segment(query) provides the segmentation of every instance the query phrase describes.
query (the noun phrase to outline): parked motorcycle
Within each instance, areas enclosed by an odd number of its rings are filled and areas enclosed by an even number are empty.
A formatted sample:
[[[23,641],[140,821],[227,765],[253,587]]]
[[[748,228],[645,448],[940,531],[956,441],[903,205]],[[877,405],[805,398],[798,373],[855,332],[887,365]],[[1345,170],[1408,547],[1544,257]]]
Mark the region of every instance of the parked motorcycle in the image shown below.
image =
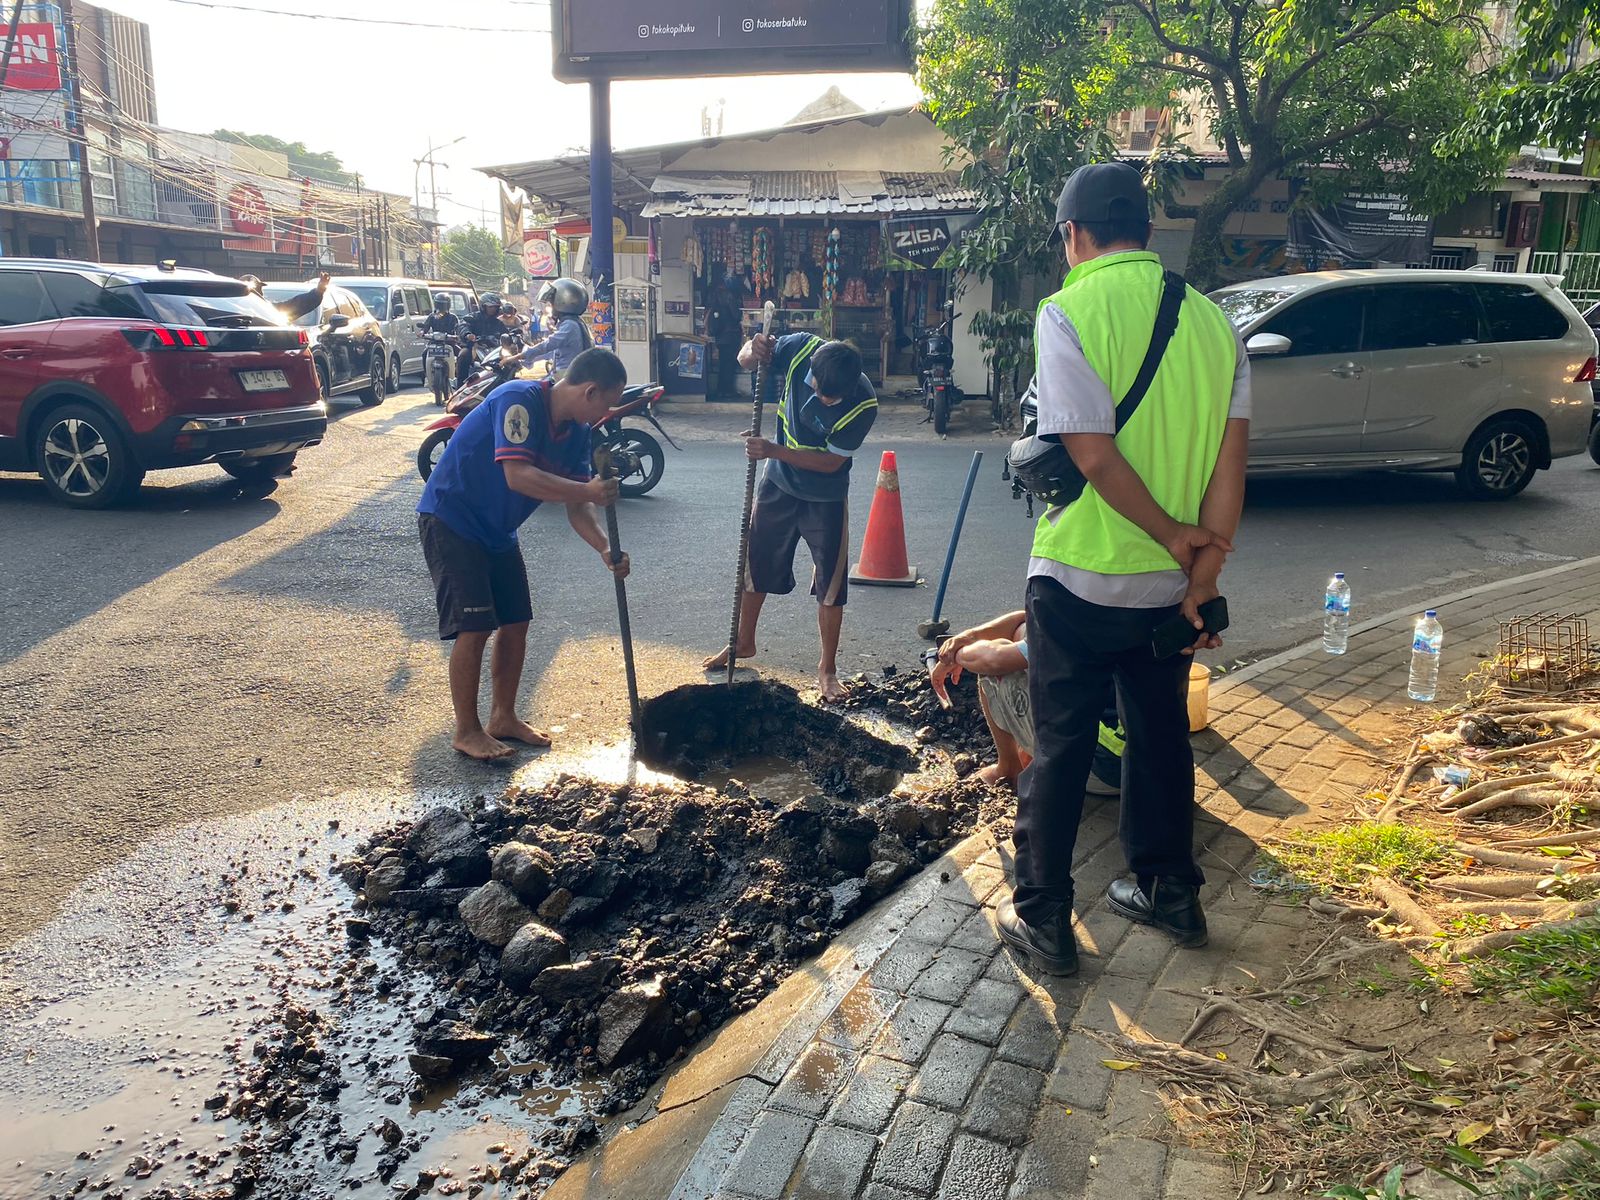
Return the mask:
[[[621,496],[630,498],[645,495],[657,485],[664,474],[665,458],[661,445],[649,432],[622,424],[626,418],[642,416],[676,449],[681,449],[662,426],[652,409],[665,393],[662,385],[652,383],[625,388],[621,403],[594,429],[595,446],[605,445],[610,449]],[[429,432],[417,454],[418,471],[425,482],[429,478],[460,422],[493,390],[517,374],[521,358],[511,354],[496,370],[505,372],[503,378],[495,374],[481,380],[477,375],[451,397],[444,416],[427,427]]]
[[[522,366],[520,354],[504,346],[492,348],[481,358],[467,381],[451,395],[445,406],[445,414],[426,427],[427,434],[417,453],[417,464],[420,475],[426,481],[442,456],[449,440],[463,419],[494,389],[516,377]]]
[[[947,434],[951,409],[965,398],[952,376],[954,362],[952,328],[956,315],[952,299],[944,306],[944,319],[939,325],[916,330],[920,364],[919,370],[923,403],[927,414],[926,421],[932,421],[936,434]]]
[[[659,483],[665,468],[664,453],[659,441],[643,430],[622,425],[624,418],[642,416],[676,449],[681,449],[660,423],[653,409],[666,391],[660,384],[650,383],[625,389],[621,404],[610,412],[595,432],[595,446],[605,445],[610,449],[613,463],[618,472],[619,492],[623,497],[637,497],[648,493]]]

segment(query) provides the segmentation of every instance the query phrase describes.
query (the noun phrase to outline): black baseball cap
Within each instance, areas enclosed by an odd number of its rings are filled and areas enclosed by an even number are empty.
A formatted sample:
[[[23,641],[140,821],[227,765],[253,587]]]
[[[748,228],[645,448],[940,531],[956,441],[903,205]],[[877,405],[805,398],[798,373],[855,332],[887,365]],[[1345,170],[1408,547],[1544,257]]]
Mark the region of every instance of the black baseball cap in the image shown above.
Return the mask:
[[[1077,168],[1065,183],[1057,203],[1056,226],[1069,222],[1100,222],[1149,214],[1149,201],[1142,177],[1136,169],[1124,162],[1090,164]]]

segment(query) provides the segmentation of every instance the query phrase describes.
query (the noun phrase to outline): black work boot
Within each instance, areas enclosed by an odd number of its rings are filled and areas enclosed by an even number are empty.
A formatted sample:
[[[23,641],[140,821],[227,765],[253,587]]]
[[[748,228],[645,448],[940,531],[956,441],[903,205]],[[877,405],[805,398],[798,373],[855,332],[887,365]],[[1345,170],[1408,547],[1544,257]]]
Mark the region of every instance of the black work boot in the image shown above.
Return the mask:
[[[1183,947],[1196,948],[1204,946],[1208,939],[1206,920],[1199,901],[1199,889],[1195,886],[1159,879],[1152,879],[1148,892],[1136,881],[1123,879],[1111,882],[1108,891],[1109,907],[1118,914],[1136,923],[1153,926],[1172,936]]]
[[[1071,927],[1071,905],[1063,906],[1058,915],[1040,925],[1030,924],[1017,914],[1012,899],[1008,897],[998,905],[997,918],[998,932],[1003,942],[1025,955],[1046,973],[1059,976],[1075,975],[1079,968],[1077,947]]]

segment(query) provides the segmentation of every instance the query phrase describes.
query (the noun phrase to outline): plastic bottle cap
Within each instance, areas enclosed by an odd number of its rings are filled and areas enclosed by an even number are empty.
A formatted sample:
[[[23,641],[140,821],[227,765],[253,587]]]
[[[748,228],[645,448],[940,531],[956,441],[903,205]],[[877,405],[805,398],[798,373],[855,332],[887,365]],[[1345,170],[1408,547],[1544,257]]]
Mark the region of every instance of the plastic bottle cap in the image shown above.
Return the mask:
[[[1427,610],[1425,613],[1425,617],[1430,618],[1437,618],[1437,610]]]
[[[1345,579],[1345,574],[1342,572],[1337,572],[1334,576],[1334,580],[1339,580],[1341,581]]]

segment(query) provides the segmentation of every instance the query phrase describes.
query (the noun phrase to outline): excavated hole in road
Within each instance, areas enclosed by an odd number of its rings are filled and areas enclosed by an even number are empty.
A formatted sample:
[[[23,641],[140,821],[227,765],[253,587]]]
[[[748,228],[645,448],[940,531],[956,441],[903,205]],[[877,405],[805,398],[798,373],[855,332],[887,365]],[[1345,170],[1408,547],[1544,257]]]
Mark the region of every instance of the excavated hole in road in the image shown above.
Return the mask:
[[[376,943],[396,952],[400,965],[457,999],[412,1015],[412,1102],[425,1105],[443,1089],[471,1090],[487,1106],[498,1096],[527,1093],[526,1064],[534,1064],[553,1096],[585,1087],[583,1118],[559,1120],[528,1151],[496,1169],[533,1194],[594,1136],[597,1119],[634,1104],[663,1070],[732,1017],[752,1007],[803,961],[821,951],[849,921],[983,821],[1004,817],[1007,801],[973,781],[922,773],[917,753],[835,712],[807,705],[787,686],[755,682],[679,688],[645,704],[637,742],[641,769],[632,781],[600,782],[578,770],[457,810],[445,808],[376,836],[345,870]],[[962,697],[970,718],[981,722],[974,697]]]

